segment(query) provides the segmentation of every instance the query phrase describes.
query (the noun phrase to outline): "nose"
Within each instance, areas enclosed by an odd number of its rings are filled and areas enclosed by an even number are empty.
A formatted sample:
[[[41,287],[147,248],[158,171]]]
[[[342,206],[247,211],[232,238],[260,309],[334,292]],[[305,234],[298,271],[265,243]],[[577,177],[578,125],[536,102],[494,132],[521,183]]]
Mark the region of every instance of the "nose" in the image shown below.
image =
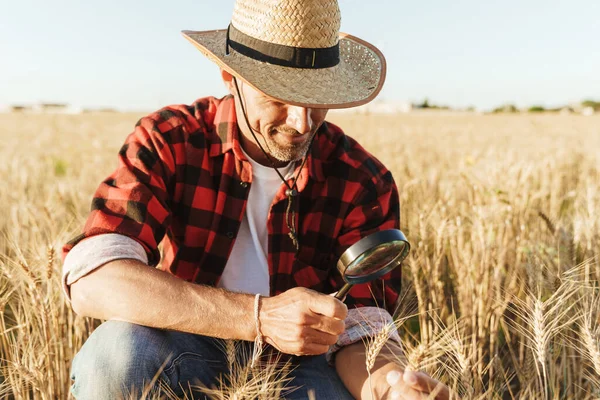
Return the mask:
[[[311,109],[303,107],[295,106],[289,106],[286,124],[291,127],[297,130],[299,133],[304,134],[311,132],[313,125],[313,121],[311,115]]]

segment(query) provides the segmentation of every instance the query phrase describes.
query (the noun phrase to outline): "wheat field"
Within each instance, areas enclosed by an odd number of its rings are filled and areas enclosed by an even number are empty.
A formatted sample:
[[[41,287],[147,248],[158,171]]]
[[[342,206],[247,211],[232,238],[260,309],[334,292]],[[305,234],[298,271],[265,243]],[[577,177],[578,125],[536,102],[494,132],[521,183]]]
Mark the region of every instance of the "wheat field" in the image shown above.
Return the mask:
[[[592,399],[600,396],[600,118],[562,115],[491,115],[457,114],[356,115],[332,113],[329,118],[358,140],[392,170],[401,195],[402,228],[412,244],[411,256],[404,262],[403,299],[396,314],[396,326],[403,340],[406,357],[398,355],[397,362],[428,372],[449,385],[456,399]],[[0,114],[0,347],[0,398],[67,399],[70,361],[98,322],[73,315],[62,296],[60,282],[61,263],[59,253],[62,244],[81,229],[95,187],[116,165],[116,153],[140,115],[101,113],[77,115]],[[230,396],[225,388],[207,393],[213,398],[245,398]],[[375,341],[365,344],[376,354]]]

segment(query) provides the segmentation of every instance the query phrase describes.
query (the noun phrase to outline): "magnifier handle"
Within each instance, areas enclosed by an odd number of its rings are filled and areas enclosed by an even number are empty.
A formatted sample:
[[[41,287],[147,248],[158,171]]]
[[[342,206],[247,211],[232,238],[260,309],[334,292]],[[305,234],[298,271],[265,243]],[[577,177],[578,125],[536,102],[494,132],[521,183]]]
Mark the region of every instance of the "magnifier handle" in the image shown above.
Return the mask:
[[[342,300],[350,290],[353,286],[353,284],[347,283],[342,287],[342,289],[341,290],[337,292],[337,293],[334,297],[340,300]]]

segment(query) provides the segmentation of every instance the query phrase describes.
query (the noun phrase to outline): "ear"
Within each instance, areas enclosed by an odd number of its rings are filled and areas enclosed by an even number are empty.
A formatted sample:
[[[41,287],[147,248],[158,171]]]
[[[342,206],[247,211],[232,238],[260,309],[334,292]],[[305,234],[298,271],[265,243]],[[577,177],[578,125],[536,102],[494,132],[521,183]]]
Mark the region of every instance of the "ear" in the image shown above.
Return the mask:
[[[221,76],[224,83],[227,89],[229,90],[230,94],[235,95],[235,89],[233,81],[233,77],[230,73],[223,69],[221,69]]]

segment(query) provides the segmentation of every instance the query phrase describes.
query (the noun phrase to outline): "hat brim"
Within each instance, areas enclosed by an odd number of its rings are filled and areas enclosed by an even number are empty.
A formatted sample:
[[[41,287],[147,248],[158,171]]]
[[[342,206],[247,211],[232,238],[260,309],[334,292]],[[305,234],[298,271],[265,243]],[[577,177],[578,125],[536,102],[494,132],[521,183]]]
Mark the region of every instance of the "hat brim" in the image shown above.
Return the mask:
[[[183,36],[193,44],[206,56],[225,70],[266,95],[287,104],[313,108],[348,108],[365,104],[374,99],[381,90],[386,77],[386,63],[383,54],[374,46],[360,39],[344,33],[340,33],[340,63],[332,68],[312,69],[285,67],[255,60],[231,50],[228,55],[225,54],[227,30],[214,30],[212,31],[182,31]]]

